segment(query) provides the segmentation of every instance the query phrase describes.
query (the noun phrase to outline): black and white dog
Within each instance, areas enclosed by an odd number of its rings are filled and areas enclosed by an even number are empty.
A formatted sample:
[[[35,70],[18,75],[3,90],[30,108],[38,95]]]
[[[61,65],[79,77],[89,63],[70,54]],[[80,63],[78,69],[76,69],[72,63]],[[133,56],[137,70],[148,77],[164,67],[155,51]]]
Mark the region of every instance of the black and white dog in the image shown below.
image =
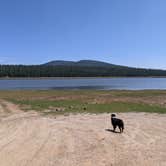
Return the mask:
[[[123,120],[116,118],[116,115],[115,114],[111,114],[111,122],[113,126],[113,131],[115,132],[116,127],[118,126],[120,131],[120,133],[122,133],[124,129],[124,124]]]

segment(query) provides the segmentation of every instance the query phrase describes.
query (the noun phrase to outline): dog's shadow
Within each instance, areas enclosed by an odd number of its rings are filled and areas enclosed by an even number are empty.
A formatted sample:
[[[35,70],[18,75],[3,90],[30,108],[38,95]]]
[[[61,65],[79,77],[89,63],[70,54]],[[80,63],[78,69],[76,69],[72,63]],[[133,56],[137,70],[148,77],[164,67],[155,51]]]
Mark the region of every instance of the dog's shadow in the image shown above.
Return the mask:
[[[105,131],[112,132],[118,134],[122,133],[121,132],[115,131],[111,129],[105,129]]]

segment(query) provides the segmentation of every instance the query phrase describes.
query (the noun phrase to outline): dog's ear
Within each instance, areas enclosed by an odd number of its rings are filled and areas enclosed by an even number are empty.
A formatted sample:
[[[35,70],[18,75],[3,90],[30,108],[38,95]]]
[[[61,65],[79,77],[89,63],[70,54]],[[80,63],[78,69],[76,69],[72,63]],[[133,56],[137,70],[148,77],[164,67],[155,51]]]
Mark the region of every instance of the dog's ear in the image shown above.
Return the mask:
[[[111,114],[111,117],[116,117],[116,115],[115,114]]]

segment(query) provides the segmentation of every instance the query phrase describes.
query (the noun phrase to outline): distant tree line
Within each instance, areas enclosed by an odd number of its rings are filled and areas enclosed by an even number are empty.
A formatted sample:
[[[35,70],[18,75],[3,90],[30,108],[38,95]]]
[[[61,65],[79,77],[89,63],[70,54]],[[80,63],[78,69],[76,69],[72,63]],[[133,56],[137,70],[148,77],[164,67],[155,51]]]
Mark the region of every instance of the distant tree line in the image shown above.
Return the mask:
[[[129,77],[136,76],[166,76],[166,71],[164,70],[142,69],[138,68],[122,67],[116,67],[118,66],[112,67],[102,67],[78,66],[58,66],[38,65],[0,65],[0,77],[91,77],[110,76],[125,76]]]

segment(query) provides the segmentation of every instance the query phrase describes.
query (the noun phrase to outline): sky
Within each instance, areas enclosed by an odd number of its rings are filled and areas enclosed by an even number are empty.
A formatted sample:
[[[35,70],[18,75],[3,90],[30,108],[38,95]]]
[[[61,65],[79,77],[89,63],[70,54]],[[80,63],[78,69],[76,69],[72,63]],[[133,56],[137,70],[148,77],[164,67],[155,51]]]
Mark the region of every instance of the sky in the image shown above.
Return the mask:
[[[83,59],[87,59],[98,60],[120,65],[136,67],[166,69],[166,0],[0,0],[0,64],[40,64],[54,60],[70,60],[77,61]]]

